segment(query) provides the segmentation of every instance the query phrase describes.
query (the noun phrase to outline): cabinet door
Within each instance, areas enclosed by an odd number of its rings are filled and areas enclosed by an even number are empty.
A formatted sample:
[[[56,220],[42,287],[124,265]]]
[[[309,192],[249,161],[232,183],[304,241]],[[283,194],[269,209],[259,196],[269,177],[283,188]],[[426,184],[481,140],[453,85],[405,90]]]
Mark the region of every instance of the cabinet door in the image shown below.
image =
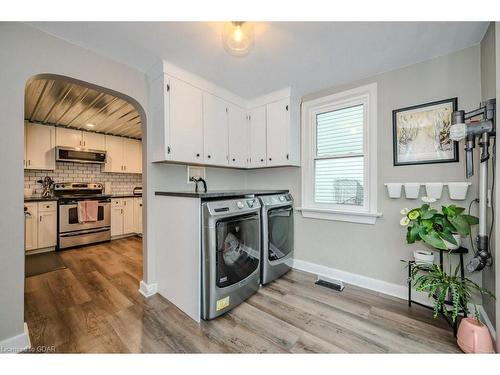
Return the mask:
[[[106,160],[104,167],[104,172],[124,172],[124,162],[123,158],[124,150],[123,142],[124,138],[122,137],[110,136],[106,135],[105,138]]]
[[[288,159],[289,153],[288,147],[289,129],[289,98],[285,99],[268,104],[266,109],[267,127],[267,166],[289,165]]]
[[[82,131],[82,142],[83,140],[82,146],[87,149],[95,150],[99,150],[100,151],[105,150],[105,135],[97,133],[89,132],[84,131],[83,133]]]
[[[267,165],[266,140],[266,106],[262,106],[254,109],[250,112],[249,127],[249,137],[250,141],[249,144],[250,148],[249,155],[249,163],[252,168],[264,167]]]
[[[229,143],[229,165],[236,167],[246,168],[247,164],[248,152],[247,143],[248,139],[246,111],[242,108],[230,104],[228,113]]]
[[[134,198],[134,210],[135,228],[135,232],[139,234],[143,234],[143,228],[142,230],[143,225],[142,220],[142,197],[140,198]]]
[[[134,208],[134,198],[124,198],[123,201],[123,233],[126,234],[134,233],[135,231]]]
[[[121,204],[116,204],[118,205],[112,205],[111,210],[111,236],[116,236],[121,235],[124,233],[123,228],[123,205]],[[120,202],[121,203],[121,199]]]
[[[228,107],[225,101],[213,95],[207,93],[203,93],[203,127],[204,149],[204,162],[208,164],[219,165],[228,165]]]
[[[83,147],[82,135],[82,131],[66,128],[62,128],[58,127],[56,130],[56,145],[59,146],[64,147],[79,148]]]
[[[123,138],[123,145],[124,149],[123,152],[123,156],[124,172],[129,173],[142,173],[142,142],[139,140]]]
[[[26,156],[26,169],[51,170],[55,170],[55,128],[50,126],[31,124],[26,124],[25,128]]]
[[[26,206],[28,215],[25,215],[25,251],[36,249],[38,242],[38,210],[36,202],[29,202],[24,204],[24,208]]]
[[[56,246],[57,242],[57,211],[43,211],[39,210],[38,236],[38,247],[41,248]]]
[[[199,163],[203,163],[203,134],[202,111],[202,91],[184,82],[174,78],[170,78],[170,118],[170,138],[171,142],[170,147],[172,161]]]

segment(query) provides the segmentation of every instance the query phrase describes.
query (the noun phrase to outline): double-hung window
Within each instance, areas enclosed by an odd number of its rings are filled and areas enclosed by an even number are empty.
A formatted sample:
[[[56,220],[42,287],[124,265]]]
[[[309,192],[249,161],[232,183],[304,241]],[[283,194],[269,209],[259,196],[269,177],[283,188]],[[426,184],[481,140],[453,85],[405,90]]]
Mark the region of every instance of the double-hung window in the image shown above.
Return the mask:
[[[377,198],[376,193],[376,141],[376,106],[377,84],[372,84],[366,86],[304,102],[302,110],[302,138],[303,164],[302,181],[303,203],[302,212],[305,217],[346,221],[373,224],[379,214],[376,209]]]

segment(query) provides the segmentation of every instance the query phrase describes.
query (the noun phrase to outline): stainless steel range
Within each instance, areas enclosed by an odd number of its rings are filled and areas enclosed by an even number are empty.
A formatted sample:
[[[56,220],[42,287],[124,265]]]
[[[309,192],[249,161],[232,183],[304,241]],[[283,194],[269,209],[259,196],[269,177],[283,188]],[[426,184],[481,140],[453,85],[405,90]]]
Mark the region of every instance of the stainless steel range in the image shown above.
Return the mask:
[[[58,249],[63,249],[71,247],[106,241],[111,239],[110,221],[111,211],[110,204],[112,196],[103,194],[103,183],[56,183],[54,186],[54,193],[58,198],[59,215],[58,216]],[[98,202],[97,220],[88,222],[79,222],[78,215],[78,201],[97,200]]]

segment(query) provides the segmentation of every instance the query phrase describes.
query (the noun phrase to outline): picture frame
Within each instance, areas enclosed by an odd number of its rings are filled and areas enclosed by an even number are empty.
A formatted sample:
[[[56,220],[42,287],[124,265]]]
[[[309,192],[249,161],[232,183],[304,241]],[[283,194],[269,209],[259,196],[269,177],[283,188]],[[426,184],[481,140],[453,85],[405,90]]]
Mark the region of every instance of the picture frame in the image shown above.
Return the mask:
[[[451,113],[457,110],[458,106],[458,97],[441,100],[393,110],[392,116],[393,126],[393,166],[459,162],[458,142],[452,141],[449,137],[449,129],[451,125]]]

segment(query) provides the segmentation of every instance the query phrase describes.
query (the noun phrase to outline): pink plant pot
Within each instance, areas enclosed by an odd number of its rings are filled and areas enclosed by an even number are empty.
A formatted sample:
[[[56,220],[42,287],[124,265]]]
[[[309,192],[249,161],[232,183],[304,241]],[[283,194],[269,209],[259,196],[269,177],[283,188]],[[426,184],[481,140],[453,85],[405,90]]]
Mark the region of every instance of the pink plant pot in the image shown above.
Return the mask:
[[[469,354],[484,354],[495,353],[491,337],[488,328],[483,324],[475,319],[469,317],[461,320],[457,335],[457,342],[462,351]]]

